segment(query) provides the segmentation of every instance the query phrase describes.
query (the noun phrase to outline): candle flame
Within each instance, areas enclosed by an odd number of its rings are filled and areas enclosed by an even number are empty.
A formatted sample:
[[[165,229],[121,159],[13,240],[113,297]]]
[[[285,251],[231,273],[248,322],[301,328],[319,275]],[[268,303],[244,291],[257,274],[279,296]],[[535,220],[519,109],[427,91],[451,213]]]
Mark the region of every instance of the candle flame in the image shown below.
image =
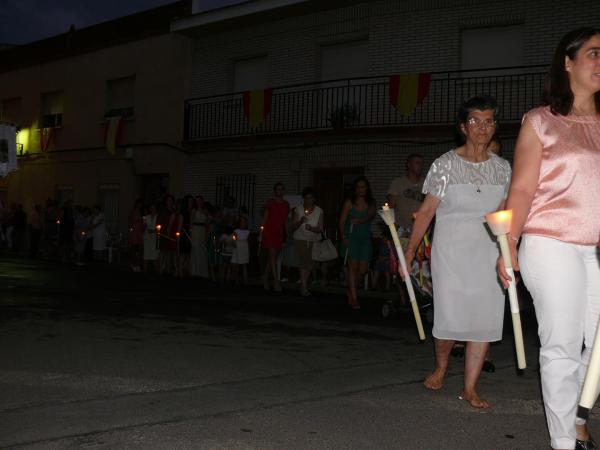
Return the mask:
[[[160,231],[161,229],[161,225],[156,225],[156,230]]]
[[[486,220],[492,231],[494,235],[498,236],[500,235],[507,234],[510,230],[511,223],[512,219],[512,210],[503,210],[492,213],[486,215]]]
[[[58,220],[57,219],[56,224],[60,224],[60,220]]]
[[[178,239],[180,236],[180,232],[176,232],[175,234]]]

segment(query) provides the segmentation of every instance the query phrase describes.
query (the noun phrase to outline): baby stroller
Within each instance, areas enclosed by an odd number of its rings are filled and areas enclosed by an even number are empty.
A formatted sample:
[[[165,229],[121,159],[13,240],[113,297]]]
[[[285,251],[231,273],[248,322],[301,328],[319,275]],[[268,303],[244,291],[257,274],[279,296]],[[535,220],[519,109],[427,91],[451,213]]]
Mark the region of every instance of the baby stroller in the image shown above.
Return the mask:
[[[423,319],[431,326],[433,322],[433,292],[430,267],[431,245],[429,236],[426,232],[416,254],[411,270],[410,277],[417,302],[419,308]],[[410,311],[408,294],[404,283],[401,283],[402,295],[406,301],[403,306],[400,299],[386,301],[382,306],[382,317],[387,318],[399,313],[399,312]],[[408,238],[399,238],[404,251],[408,244]]]

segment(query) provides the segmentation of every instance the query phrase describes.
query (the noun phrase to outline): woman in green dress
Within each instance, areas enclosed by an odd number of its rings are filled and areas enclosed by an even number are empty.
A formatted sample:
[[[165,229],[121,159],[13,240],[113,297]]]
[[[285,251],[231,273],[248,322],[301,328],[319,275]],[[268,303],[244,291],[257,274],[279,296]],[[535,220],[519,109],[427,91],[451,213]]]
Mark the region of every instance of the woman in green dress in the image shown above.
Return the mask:
[[[371,192],[370,185],[366,177],[362,176],[354,180],[351,198],[345,201],[340,217],[339,225],[341,240],[341,253],[345,258],[347,265],[348,281],[347,296],[349,305],[354,309],[361,309],[357,297],[357,282],[367,273],[372,256],[372,246],[371,223],[376,213],[376,204]]]

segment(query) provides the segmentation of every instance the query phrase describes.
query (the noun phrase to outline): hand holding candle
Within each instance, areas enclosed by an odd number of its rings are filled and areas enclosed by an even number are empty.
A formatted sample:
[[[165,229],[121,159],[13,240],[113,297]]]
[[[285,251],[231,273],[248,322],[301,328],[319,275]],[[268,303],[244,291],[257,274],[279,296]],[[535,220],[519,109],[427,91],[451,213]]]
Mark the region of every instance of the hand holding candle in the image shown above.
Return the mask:
[[[406,285],[412,309],[419,335],[420,340],[425,340],[425,335],[423,326],[414,291],[410,277],[410,273],[407,267],[406,261],[404,256],[404,252],[401,246],[399,238],[394,223],[394,210],[389,208],[388,204],[386,202],[379,213],[383,220],[389,228],[398,256],[400,263],[400,269],[404,275],[404,281]]]
[[[486,220],[491,230],[498,240],[500,246],[503,263],[507,273],[512,278],[508,288],[510,306],[512,318],[518,368],[523,370],[526,366],[523,337],[514,272],[513,273],[510,251],[508,246],[507,235],[510,230],[512,218],[512,210],[505,210],[492,213],[486,215]]]

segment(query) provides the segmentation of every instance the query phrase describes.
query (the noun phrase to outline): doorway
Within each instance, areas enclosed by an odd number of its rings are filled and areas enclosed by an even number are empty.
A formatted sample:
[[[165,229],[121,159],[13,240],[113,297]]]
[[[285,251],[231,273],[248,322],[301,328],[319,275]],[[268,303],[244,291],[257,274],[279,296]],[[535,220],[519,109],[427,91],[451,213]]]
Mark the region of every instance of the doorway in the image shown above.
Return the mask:
[[[324,210],[324,227],[326,232],[329,237],[337,241],[338,227],[338,222],[342,207],[345,199],[350,197],[354,180],[359,176],[364,175],[364,167],[353,167],[349,168],[339,168],[317,169],[314,172],[314,182],[313,184],[318,196],[318,205]]]

